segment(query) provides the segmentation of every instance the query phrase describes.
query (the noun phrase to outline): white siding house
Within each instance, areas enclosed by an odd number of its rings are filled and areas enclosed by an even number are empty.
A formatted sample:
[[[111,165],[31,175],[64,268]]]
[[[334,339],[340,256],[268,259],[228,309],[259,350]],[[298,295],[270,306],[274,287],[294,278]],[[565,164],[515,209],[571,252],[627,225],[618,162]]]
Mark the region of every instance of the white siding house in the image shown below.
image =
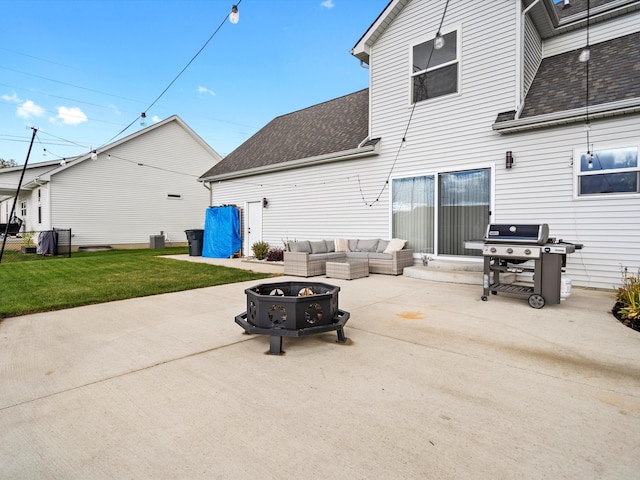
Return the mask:
[[[610,289],[620,283],[622,265],[635,271],[640,265],[640,76],[640,0],[592,0],[588,13],[585,0],[573,0],[567,9],[549,0],[497,0],[483,3],[470,0],[392,0],[351,51],[370,71],[367,131],[355,150],[334,149],[332,162],[319,162],[312,155],[286,159],[286,148],[269,150],[273,159],[252,164],[256,143],[292,144],[309,129],[322,130],[322,122],[275,135],[270,123],[261,139],[253,139],[204,174],[201,179],[211,185],[211,204],[233,203],[245,208],[245,227],[259,232],[260,238],[276,246],[283,239],[399,237],[408,239],[413,250],[440,258],[480,261],[479,252],[464,248],[464,240],[481,238],[488,223],[549,223],[551,237],[584,244],[584,248],[567,258],[567,271],[575,285]],[[586,64],[577,60],[585,44],[588,24],[592,59]],[[445,38],[445,47],[437,50],[432,47],[438,29]],[[513,168],[506,168],[507,151],[513,155]],[[268,199],[268,208],[258,208],[263,197]],[[359,150],[357,159],[347,154]]]
[[[73,247],[103,245],[124,248],[150,246],[150,236],[163,234],[167,243],[186,243],[185,229],[203,228],[208,192],[197,180],[202,170],[218,162],[222,158],[177,116],[173,116],[118,141],[82,156],[63,161],[35,163],[27,167],[16,211],[17,216],[23,219],[25,231],[46,231],[55,228],[71,228]],[[0,214],[3,221],[7,219],[23,166],[0,170]]]

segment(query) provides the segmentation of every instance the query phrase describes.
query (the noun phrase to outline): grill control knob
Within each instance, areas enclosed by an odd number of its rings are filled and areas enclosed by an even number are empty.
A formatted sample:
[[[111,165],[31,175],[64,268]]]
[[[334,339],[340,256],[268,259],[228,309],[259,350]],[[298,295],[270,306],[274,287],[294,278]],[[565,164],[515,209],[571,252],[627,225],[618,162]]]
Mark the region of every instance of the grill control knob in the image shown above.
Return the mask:
[[[550,253],[551,251],[550,247],[545,247],[544,250],[545,253]]]
[[[496,253],[497,251],[498,250],[494,247],[491,247],[490,250],[491,253]]]
[[[526,255],[530,255],[531,254],[531,250],[527,248],[527,249],[524,250],[524,252]]]
[[[512,254],[513,253],[513,249],[511,248],[507,248],[506,252],[509,254]]]

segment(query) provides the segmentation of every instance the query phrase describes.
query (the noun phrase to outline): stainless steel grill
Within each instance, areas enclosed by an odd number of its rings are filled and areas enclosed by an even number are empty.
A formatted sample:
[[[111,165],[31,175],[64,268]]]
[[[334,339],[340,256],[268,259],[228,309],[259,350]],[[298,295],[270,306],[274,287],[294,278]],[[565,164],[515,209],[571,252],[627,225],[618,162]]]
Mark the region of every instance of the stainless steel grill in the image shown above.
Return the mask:
[[[495,295],[500,292],[528,297],[528,304],[534,308],[541,308],[546,304],[556,304],[560,302],[562,268],[566,265],[566,255],[574,253],[576,249],[581,249],[582,245],[559,241],[549,237],[549,229],[547,224],[532,225],[518,224],[489,224],[483,242],[484,272],[482,301],[488,300],[490,293]],[[526,271],[533,272],[533,285],[501,282],[499,275],[509,273],[521,273]]]

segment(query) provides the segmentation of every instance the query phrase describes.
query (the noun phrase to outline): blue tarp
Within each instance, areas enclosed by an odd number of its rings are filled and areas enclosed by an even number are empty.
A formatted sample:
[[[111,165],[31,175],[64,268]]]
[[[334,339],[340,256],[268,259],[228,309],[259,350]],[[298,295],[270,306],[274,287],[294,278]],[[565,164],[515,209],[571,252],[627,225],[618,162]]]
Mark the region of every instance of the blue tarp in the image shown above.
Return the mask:
[[[242,240],[238,232],[239,228],[239,213],[237,208],[233,206],[224,206],[222,207],[211,207],[206,210],[205,221],[202,256],[212,258],[228,258],[232,256],[241,249]]]

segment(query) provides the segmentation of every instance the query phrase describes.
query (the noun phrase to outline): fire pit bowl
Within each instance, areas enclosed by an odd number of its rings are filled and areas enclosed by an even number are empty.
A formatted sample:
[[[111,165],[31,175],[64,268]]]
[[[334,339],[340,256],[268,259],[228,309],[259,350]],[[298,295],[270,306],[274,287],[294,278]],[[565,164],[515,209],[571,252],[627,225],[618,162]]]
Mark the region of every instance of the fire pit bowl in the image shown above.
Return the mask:
[[[269,354],[282,354],[282,336],[298,337],[335,330],[338,336],[337,342],[346,343],[343,328],[350,316],[347,312],[338,309],[338,297],[339,287],[323,283],[301,282],[278,282],[280,283],[261,284],[245,290],[247,298],[247,311],[235,317],[235,322],[245,329],[245,334],[260,334],[271,335]]]

